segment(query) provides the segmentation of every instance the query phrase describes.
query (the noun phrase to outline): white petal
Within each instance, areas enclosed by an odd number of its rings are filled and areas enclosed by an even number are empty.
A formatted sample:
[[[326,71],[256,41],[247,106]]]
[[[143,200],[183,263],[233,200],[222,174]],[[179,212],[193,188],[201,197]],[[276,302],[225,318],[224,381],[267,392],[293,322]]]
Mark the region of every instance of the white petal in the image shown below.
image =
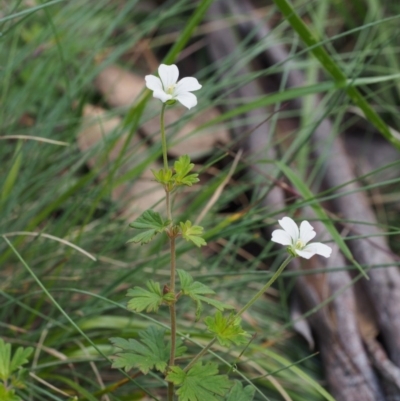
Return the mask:
[[[197,79],[192,77],[186,77],[182,79],[177,83],[174,93],[174,95],[178,95],[183,93],[195,91],[201,89],[202,85],[200,85]]]
[[[197,105],[197,100],[196,96],[191,93],[187,92],[188,93],[182,93],[176,96],[175,98],[183,105],[189,109]]]
[[[286,231],[279,229],[278,230],[274,230],[272,233],[272,237],[271,239],[272,241],[282,245],[292,245],[292,240],[290,236]]]
[[[304,244],[306,244],[312,239],[315,237],[316,233],[313,228],[308,221],[303,221],[300,225],[300,238]]]
[[[153,93],[153,97],[159,99],[164,103],[168,100],[172,99],[172,96],[166,93],[162,90],[155,90]]]
[[[158,69],[158,72],[164,88],[164,90],[166,90],[171,86],[175,85],[178,79],[179,75],[179,71],[176,65],[169,65],[161,64]]]
[[[312,253],[312,255],[317,254],[323,256],[327,258],[331,256],[332,250],[330,247],[324,244],[317,242],[316,243],[312,243],[308,245],[302,250],[303,252]]]
[[[310,259],[311,257],[315,255],[315,253],[310,251],[308,251],[304,250],[306,249],[300,250],[295,249],[295,253],[300,256],[306,259]]]
[[[278,221],[281,227],[289,234],[292,239],[293,243],[295,243],[299,238],[299,230],[297,225],[292,219],[288,217],[285,217]]]
[[[146,75],[145,78],[147,88],[153,91],[162,91],[163,89],[161,80],[157,77],[153,75]]]

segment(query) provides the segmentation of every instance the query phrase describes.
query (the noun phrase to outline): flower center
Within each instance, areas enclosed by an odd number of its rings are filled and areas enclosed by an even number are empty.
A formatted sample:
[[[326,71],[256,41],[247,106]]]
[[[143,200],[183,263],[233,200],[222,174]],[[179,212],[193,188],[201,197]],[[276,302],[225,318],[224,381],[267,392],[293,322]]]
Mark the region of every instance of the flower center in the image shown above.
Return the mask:
[[[175,89],[175,85],[173,84],[171,85],[170,85],[166,88],[165,92],[170,95],[173,95],[173,93]]]
[[[295,249],[302,250],[305,246],[306,244],[300,239],[298,239],[294,245]]]

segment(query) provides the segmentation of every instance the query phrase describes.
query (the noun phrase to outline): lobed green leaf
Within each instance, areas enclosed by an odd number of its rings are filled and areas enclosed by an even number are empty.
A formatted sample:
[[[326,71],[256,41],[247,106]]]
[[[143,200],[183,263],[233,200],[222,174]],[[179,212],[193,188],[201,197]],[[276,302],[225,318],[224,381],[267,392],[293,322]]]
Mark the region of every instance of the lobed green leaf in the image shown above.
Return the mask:
[[[191,186],[199,181],[198,174],[188,174],[193,169],[194,165],[193,163],[190,163],[190,158],[188,155],[184,155],[179,157],[179,158],[174,164],[174,169],[176,173],[173,177],[176,185],[184,185]]]
[[[204,295],[205,294],[215,294],[215,292],[209,287],[200,282],[194,280],[192,276],[184,270],[178,268],[177,270],[181,284],[181,290],[184,295],[192,296],[196,296],[200,294]]]
[[[128,241],[126,242],[132,242],[144,244],[149,242],[154,236],[163,231],[167,228],[170,222],[168,220],[164,221],[159,213],[154,211],[150,209],[151,210],[147,210],[132,223],[129,225],[133,228],[147,230],[137,235]]]
[[[133,339],[113,338],[110,339],[114,346],[122,350],[116,354],[112,367],[125,369],[127,372],[134,367],[139,368],[145,375],[153,368],[163,373],[168,365],[170,354],[170,342],[166,343],[164,339],[166,330],[151,326],[145,330],[139,332],[141,342]],[[180,356],[186,351],[186,347],[182,346],[182,341],[177,338],[176,349],[176,356]]]
[[[190,157],[187,155],[183,155],[179,157],[179,158],[174,164],[174,169],[177,175],[183,177],[187,175],[193,168],[194,164],[190,162]]]
[[[160,284],[152,280],[146,281],[147,290],[141,287],[136,287],[127,291],[127,296],[132,297],[132,299],[128,303],[128,308],[137,312],[142,312],[144,309],[147,312],[157,312],[164,299]]]
[[[33,353],[33,348],[31,347],[26,348],[20,347],[17,349],[11,359],[11,344],[3,342],[5,341],[0,338],[0,380],[7,381],[15,371],[16,371],[23,365],[29,362],[28,358]]]
[[[28,358],[29,358],[33,351],[32,347],[25,348],[21,347],[19,347],[14,354],[10,364],[10,372],[13,373],[23,365],[29,362]]]
[[[198,175],[199,174],[191,174],[185,177],[180,180],[181,185],[191,186],[196,183],[199,182]]]
[[[180,367],[176,366],[171,367],[171,369],[166,378],[169,381],[180,387],[176,392],[179,397],[179,401],[220,401],[219,396],[225,396],[231,385],[228,378],[226,375],[219,375],[217,365],[216,363],[207,363],[203,366],[202,362],[197,362],[188,372],[184,372]]]
[[[173,171],[170,169],[166,170],[164,169],[160,169],[158,172],[154,170],[151,170],[157,182],[158,182],[164,185],[168,185],[173,183],[172,177],[173,175]]]
[[[198,247],[204,246],[206,245],[206,241],[202,238],[203,231],[203,227],[199,226],[193,226],[191,222],[188,219],[185,223],[181,222],[180,223],[180,227],[182,236],[186,241],[191,242],[197,246]]]
[[[232,345],[232,343],[239,345],[247,343],[250,335],[242,329],[241,324],[241,319],[232,315],[225,317],[223,315],[220,311],[217,311],[214,317],[209,316],[204,319],[205,322],[209,331],[213,333],[217,338],[220,344],[228,347]]]
[[[202,302],[206,302],[206,303],[211,305],[222,311],[225,309],[233,309],[233,307],[229,305],[213,299],[211,299],[203,295],[212,295],[216,293],[209,287],[199,282],[194,280],[190,274],[183,270],[179,269],[177,271],[180,279],[181,285],[181,289],[182,295],[188,296],[196,302],[196,320],[199,320],[202,310]]]
[[[129,225],[133,228],[142,229],[152,229],[161,230],[165,228],[165,223],[159,213],[150,209],[148,210],[147,210],[132,223]]]
[[[9,391],[1,382],[0,385],[0,400],[3,401],[22,401],[21,398],[16,395],[15,396],[15,391],[11,389]]]
[[[235,383],[228,395],[226,399],[226,401],[252,401],[254,397],[255,391],[255,387],[250,385],[243,387],[243,386],[240,381],[235,381]]]
[[[144,232],[139,234],[127,241],[127,243],[132,243],[130,242],[145,244],[151,241],[154,237],[156,235],[160,232],[156,230],[148,230]]]

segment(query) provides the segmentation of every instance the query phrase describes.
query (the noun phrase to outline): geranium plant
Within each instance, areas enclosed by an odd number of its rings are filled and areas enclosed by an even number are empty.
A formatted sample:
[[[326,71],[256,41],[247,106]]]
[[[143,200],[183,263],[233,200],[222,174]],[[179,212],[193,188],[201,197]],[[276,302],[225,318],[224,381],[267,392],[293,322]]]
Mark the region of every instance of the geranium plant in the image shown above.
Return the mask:
[[[176,221],[173,216],[171,195],[181,187],[194,185],[199,181],[198,174],[192,172],[194,167],[188,155],[181,156],[171,167],[168,161],[164,116],[165,108],[171,106],[178,101],[189,109],[197,105],[197,97],[191,92],[202,89],[196,78],[188,77],[178,81],[179,73],[177,66],[163,64],[158,69],[159,77],[151,75],[146,76],[146,86],[153,91],[153,96],[162,101],[161,118],[160,122],[163,162],[163,168],[158,171],[153,171],[154,178],[164,188],[166,209],[165,216],[153,210],[147,210],[130,225],[139,232],[129,242],[145,245],[158,235],[164,235],[169,239],[170,253],[170,278],[168,284],[156,282],[150,279],[146,282],[145,287],[137,286],[128,291],[128,308],[135,312],[156,313],[161,306],[168,306],[170,314],[170,328],[169,333],[163,328],[152,326],[141,332],[139,340],[134,339],[112,338],[111,341],[118,350],[114,358],[113,367],[128,370],[136,367],[145,375],[151,370],[161,372],[168,386],[167,397],[168,401],[173,401],[177,397],[179,401],[216,401],[220,400],[233,401],[252,401],[255,388],[251,386],[243,387],[239,381],[230,381],[227,375],[220,374],[217,363],[212,362],[203,363],[201,359],[217,341],[223,346],[244,345],[249,342],[250,335],[241,327],[241,315],[269,288],[293,257],[300,256],[308,258],[317,253],[328,258],[331,249],[326,245],[318,243],[307,244],[316,234],[308,222],[304,221],[299,229],[292,219],[286,217],[279,221],[283,229],[274,231],[272,240],[288,247],[289,255],[272,277],[240,310],[235,312],[233,307],[214,298],[214,291],[206,285],[194,279],[188,271],[176,268],[176,240],[183,239],[198,247],[206,246],[206,242],[203,237],[203,227],[193,224],[190,220]],[[186,351],[181,339],[177,337],[177,307],[182,297],[188,297],[193,300],[196,310],[196,319],[200,320],[203,302],[216,308],[215,315],[205,317],[203,321],[214,338],[184,366],[176,363],[176,358],[183,355]]]

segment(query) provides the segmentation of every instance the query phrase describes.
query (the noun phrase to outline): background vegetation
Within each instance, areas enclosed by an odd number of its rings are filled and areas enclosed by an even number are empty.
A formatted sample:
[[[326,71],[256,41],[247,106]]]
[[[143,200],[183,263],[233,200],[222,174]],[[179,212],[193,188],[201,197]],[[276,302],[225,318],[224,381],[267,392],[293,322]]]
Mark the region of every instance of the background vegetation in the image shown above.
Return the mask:
[[[24,400],[64,400],[74,396],[90,400],[145,400],[145,387],[155,398],[166,385],[156,376],[142,377],[133,371],[130,379],[122,372],[110,368],[111,337],[133,337],[153,319],[126,311],[126,290],[149,278],[166,279],[166,254],[163,240],[145,248],[125,243],[132,235],[126,212],[129,205],[148,195],[145,191],[129,197],[116,195],[116,189],[138,186],[141,175],[158,161],[161,153],[155,130],[144,132],[138,129],[159,113],[159,104],[149,100],[144,91],[129,105],[115,107],[95,82],[100,72],[115,64],[141,77],[154,72],[159,62],[178,62],[184,75],[195,75],[204,86],[198,94],[199,106],[169,128],[172,135],[179,131],[179,125],[192,120],[211,106],[220,110],[220,116],[209,124],[194,122],[188,138],[223,129],[245,126],[247,121],[229,118],[247,106],[251,109],[269,106],[271,145],[280,145],[282,161],[293,162],[304,183],[319,182],[322,162],[316,158],[311,165],[307,139],[312,131],[316,113],[324,113],[333,120],[334,135],[344,131],[350,138],[367,133],[351,156],[361,172],[361,190],[367,192],[381,224],[389,234],[393,251],[398,251],[399,163],[370,152],[367,147],[379,135],[346,94],[320,66],[272,2],[255,2],[260,18],[274,26],[272,39],[290,48],[289,63],[257,69],[234,80],[224,71],[242,67],[231,62],[239,55],[242,65],[250,65],[272,42],[251,40],[251,34],[241,40],[234,54],[217,64],[210,61],[205,38],[208,32],[236,25],[247,16],[231,15],[211,23],[204,20],[210,1],[60,0],[51,1],[17,0],[2,2],[0,36],[1,209],[0,330],[2,338],[13,345],[34,346],[26,388],[17,390]],[[275,251],[263,230],[274,225],[282,210],[262,207],[259,200],[277,183],[260,174],[255,182],[247,179],[245,167],[252,161],[248,154],[203,221],[209,246],[204,253],[181,244],[179,266],[203,277],[223,301],[241,305],[280,262],[283,253]],[[399,31],[400,3],[371,0],[308,2],[295,0],[293,4],[348,79],[358,84],[363,95],[385,122],[390,139],[399,135]],[[241,372],[259,387],[255,400],[328,400],[320,359],[294,331],[289,298],[297,272],[288,271],[276,287],[243,318],[246,328],[256,336],[241,358],[238,350],[217,349],[221,361],[237,362]],[[181,214],[199,215],[228,176],[237,147],[233,141],[206,150],[196,159],[203,185],[176,202]],[[267,91],[259,97],[234,102],[226,94],[257,78],[274,79],[275,74],[285,75],[288,67],[304,71],[308,84],[295,93],[275,80],[274,97],[268,98]],[[179,327],[193,353],[210,338],[188,307],[179,313]],[[87,121],[87,104],[103,108],[103,139],[84,150],[79,138]],[[290,98],[321,93],[322,97],[318,110],[306,99],[301,110],[289,110],[284,104]],[[117,157],[111,155],[121,136],[134,146],[119,149]],[[372,163],[372,172],[366,177],[361,168],[364,159]],[[284,128],[295,117],[302,123],[295,129]],[[113,130],[106,132],[105,123],[118,120]],[[288,214],[298,206],[292,203],[283,211]],[[333,187],[324,196],[336,196]]]

